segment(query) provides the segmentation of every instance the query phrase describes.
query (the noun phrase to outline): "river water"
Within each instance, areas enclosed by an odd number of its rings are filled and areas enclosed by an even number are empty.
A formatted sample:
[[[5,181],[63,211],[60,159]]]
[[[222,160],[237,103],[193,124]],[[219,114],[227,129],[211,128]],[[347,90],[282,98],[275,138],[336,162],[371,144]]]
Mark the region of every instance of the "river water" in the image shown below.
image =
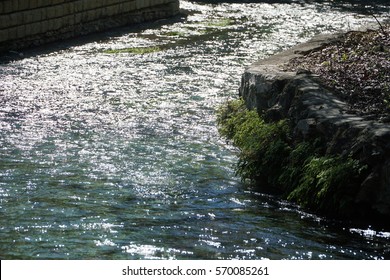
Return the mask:
[[[353,227],[346,223],[331,222],[303,211],[297,207],[279,199],[258,193],[244,186],[235,175],[236,150],[219,137],[215,122],[215,109],[226,100],[236,97],[241,75],[246,67],[258,59],[307,40],[315,34],[357,27],[375,20],[350,4],[296,2],[291,4],[247,3],[209,4],[181,1],[181,7],[188,16],[132,28],[123,28],[79,40],[73,40],[27,51],[0,63],[0,259],[308,259],[375,259],[390,258],[390,233],[381,229]],[[133,54],[127,49],[153,47],[158,51],[142,54]],[[379,18],[389,17],[388,7],[377,6]]]

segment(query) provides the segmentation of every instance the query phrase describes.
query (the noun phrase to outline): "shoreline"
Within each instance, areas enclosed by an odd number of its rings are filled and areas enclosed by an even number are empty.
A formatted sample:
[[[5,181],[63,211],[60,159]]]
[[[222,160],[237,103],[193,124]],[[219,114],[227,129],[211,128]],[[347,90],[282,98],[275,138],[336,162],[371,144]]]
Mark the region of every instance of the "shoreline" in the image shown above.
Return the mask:
[[[320,77],[303,68],[296,71],[285,71],[286,66],[292,59],[297,59],[341,41],[344,34],[319,35],[307,42],[257,62],[248,67],[242,77],[239,95],[244,104],[231,103],[220,109],[218,122],[221,134],[232,141],[240,150],[238,172],[244,180],[248,180],[254,186],[266,192],[274,192],[312,212],[329,217],[344,220],[366,221],[367,224],[390,225],[386,221],[390,216],[390,144],[390,126],[386,123],[382,123],[351,113],[346,102],[342,101],[329,86],[325,85]]]

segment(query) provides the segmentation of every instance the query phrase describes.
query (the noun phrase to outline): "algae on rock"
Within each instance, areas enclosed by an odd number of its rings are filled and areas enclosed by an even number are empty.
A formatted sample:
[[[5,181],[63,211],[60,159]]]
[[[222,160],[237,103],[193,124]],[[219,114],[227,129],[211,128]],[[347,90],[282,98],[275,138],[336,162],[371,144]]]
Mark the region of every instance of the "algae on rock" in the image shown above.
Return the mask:
[[[292,128],[286,119],[273,122],[267,122],[254,110],[250,110],[246,108],[243,100],[239,99],[227,103],[218,110],[217,120],[220,134],[230,140],[239,150],[239,159],[236,170],[243,180],[260,189],[269,193],[277,194],[308,209],[331,216],[348,217],[354,206],[354,196],[357,191],[358,182],[366,167],[357,160],[353,159],[349,156],[333,155],[326,155],[321,139],[294,139]]]

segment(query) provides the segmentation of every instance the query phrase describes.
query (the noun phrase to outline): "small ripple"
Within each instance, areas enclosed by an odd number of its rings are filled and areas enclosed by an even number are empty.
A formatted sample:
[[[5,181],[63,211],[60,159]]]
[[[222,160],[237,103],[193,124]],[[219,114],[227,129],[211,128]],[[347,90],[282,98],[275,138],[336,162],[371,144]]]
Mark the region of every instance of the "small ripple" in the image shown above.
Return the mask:
[[[390,232],[388,232],[376,231],[369,228],[367,229],[362,229],[352,228],[348,230],[352,233],[356,233],[364,237],[371,238],[377,237],[380,238],[390,239]]]

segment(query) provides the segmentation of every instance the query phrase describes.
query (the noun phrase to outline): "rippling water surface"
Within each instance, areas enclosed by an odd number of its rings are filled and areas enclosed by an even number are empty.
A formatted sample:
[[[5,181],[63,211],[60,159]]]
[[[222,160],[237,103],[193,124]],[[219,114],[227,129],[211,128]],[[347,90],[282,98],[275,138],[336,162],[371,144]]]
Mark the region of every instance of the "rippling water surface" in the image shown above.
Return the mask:
[[[135,28],[126,28],[95,36],[84,42],[66,42],[20,54],[20,58],[0,63],[0,258],[5,259],[195,259],[373,259],[388,258],[390,233],[380,230],[354,228],[329,222],[308,214],[285,202],[248,190],[234,174],[235,150],[219,138],[215,122],[215,109],[223,102],[236,96],[241,74],[251,62],[306,40],[318,33],[353,28],[375,20],[349,5],[334,7],[326,3],[268,4],[264,3],[224,4],[215,5],[180,1],[188,17]],[[157,52],[134,54],[128,51],[132,48],[154,47]],[[378,18],[389,16],[388,8],[378,12]]]

